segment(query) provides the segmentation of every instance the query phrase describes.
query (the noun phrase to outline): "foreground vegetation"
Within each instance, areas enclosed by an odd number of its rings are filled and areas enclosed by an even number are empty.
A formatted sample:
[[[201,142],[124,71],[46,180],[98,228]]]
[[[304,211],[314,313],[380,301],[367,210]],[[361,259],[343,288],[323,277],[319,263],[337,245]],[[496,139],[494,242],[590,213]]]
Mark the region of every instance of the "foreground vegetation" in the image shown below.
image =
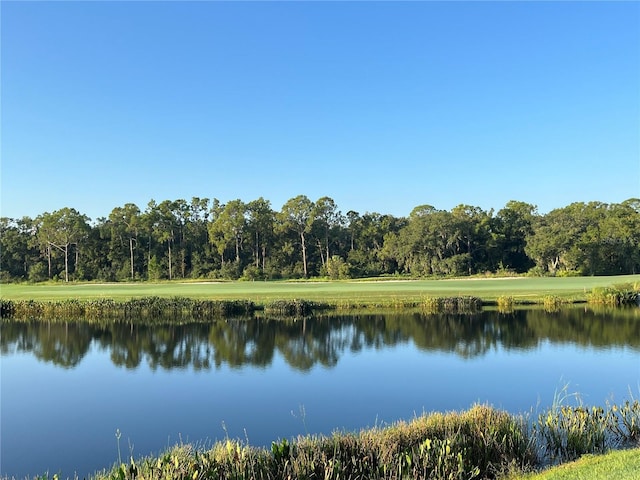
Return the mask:
[[[476,405],[467,411],[425,414],[408,422],[402,421],[386,427],[378,427],[357,433],[337,432],[330,436],[303,436],[291,441],[284,439],[273,441],[270,449],[253,447],[239,440],[227,439],[208,448],[200,448],[187,444],[180,444],[158,456],[123,461],[118,443],[118,462],[111,470],[98,473],[94,480],[173,479],[316,479],[435,479],[440,480],[508,478],[519,478],[524,473],[575,460],[586,454],[599,454],[640,444],[640,401],[630,400],[618,405],[599,407],[556,405],[533,420],[524,416],[514,416],[486,405]],[[629,473],[640,460],[640,452],[636,450],[612,455],[607,462],[607,469],[616,468]],[[586,460],[573,467],[573,471],[595,471],[597,460]],[[545,472],[540,478],[581,478],[572,476],[552,476],[564,469]]]

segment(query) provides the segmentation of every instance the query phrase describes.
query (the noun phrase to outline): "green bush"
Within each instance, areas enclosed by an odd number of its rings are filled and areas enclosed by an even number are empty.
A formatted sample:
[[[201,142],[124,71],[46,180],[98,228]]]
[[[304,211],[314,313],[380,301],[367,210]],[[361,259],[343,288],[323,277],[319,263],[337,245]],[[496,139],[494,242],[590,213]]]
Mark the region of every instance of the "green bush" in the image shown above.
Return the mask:
[[[498,311],[504,313],[508,313],[513,311],[515,302],[513,296],[499,296],[497,299],[497,303]]]
[[[419,305],[423,312],[428,314],[449,313],[475,313],[482,309],[482,301],[480,298],[468,296],[462,296],[460,297],[425,297]]]
[[[565,302],[562,298],[552,295],[548,295],[543,298],[543,304],[545,311],[550,312],[555,312],[559,311],[562,306]]]
[[[617,306],[635,304],[640,304],[640,284],[635,283],[635,284],[628,283],[626,284],[620,284],[607,287],[594,288],[587,296],[587,302],[594,304],[598,304],[612,306]]]
[[[324,272],[322,272],[332,280],[342,279],[346,279],[350,278],[350,268],[348,264],[339,256],[335,255],[327,260],[326,264],[323,268]]]
[[[242,275],[241,280],[250,281],[260,280],[264,279],[264,274],[260,268],[253,265],[248,265],[243,271]]]

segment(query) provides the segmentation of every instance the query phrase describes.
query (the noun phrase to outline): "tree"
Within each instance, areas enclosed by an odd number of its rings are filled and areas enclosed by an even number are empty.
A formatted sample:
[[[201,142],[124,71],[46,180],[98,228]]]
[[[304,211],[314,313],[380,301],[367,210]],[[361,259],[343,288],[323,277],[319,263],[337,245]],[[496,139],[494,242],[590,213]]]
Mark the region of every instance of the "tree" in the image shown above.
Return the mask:
[[[320,253],[322,266],[325,266],[327,261],[331,258],[330,253],[330,239],[332,232],[340,227],[344,222],[342,215],[338,209],[333,199],[325,196],[317,200],[313,207],[311,215],[311,220],[316,227],[318,234],[318,250]]]
[[[460,205],[447,212],[428,205],[419,205],[406,217],[350,211],[343,217],[332,198],[322,196],[314,203],[302,194],[287,201],[279,212],[274,212],[269,201],[261,198],[245,204],[239,198],[222,205],[217,199],[165,200],[158,204],[152,199],[142,214],[136,205],[130,203],[114,208],[108,218],[100,218],[90,225],[87,217],[70,208],[40,215],[35,219],[0,219],[0,274],[2,280],[28,279],[34,281],[54,278],[114,281],[138,277],[146,273],[148,278],[194,277],[265,278],[308,277],[319,274],[358,277],[400,273],[416,276],[441,275],[459,275],[502,269],[524,272],[534,267],[539,273],[606,275],[640,272],[640,199],[632,198],[617,205],[598,202],[574,203],[540,216],[533,204],[511,200],[494,217],[493,212],[469,205]]]
[[[240,254],[247,223],[246,214],[246,205],[239,198],[226,204],[218,220],[223,222],[226,231],[228,235],[233,241],[235,248],[235,259],[237,263],[240,263]]]
[[[0,219],[0,275],[2,280],[19,279],[27,279],[31,266],[34,265],[37,259],[38,252],[33,248],[31,240],[34,232],[34,221],[28,217],[24,217],[16,220],[2,216]]]
[[[146,252],[147,250],[146,258],[147,278],[152,279],[151,271],[152,259],[156,259],[153,261],[154,265],[157,261],[157,259],[153,253],[154,233],[156,225],[159,221],[158,205],[154,199],[151,199],[148,203],[146,208],[141,217],[141,224],[147,238]]]
[[[187,224],[190,220],[190,205],[183,199],[177,199],[171,203],[171,208],[173,216],[175,220],[176,229],[177,255],[177,262],[179,269],[179,274],[181,278],[186,278],[187,264],[188,241],[187,234]]]
[[[349,243],[350,247],[350,251],[355,250],[355,239],[358,234],[362,228],[361,222],[361,218],[358,212],[351,210],[346,213],[348,224],[349,235],[350,241]]]
[[[299,195],[288,200],[283,206],[277,217],[280,223],[281,232],[289,230],[296,232],[300,241],[302,259],[304,276],[308,278],[307,252],[306,235],[310,233],[312,228],[314,203],[304,195]]]
[[[209,220],[212,214],[212,208],[211,201],[207,198],[193,197],[190,203],[188,221],[186,225],[186,235],[188,239],[188,268],[192,277],[199,277],[208,274],[213,268],[210,250],[210,245],[208,233],[208,228]],[[218,200],[214,199],[212,204],[219,205]]]
[[[635,274],[640,272],[640,199],[631,198],[619,204],[612,205],[608,215],[602,225],[603,263],[609,266],[609,273],[628,273]]]
[[[166,242],[167,246],[168,262],[168,276],[169,280],[173,279],[173,269],[172,246],[175,242],[176,232],[180,225],[176,213],[177,204],[173,202],[166,200],[159,204],[157,210],[158,212],[157,221],[155,225],[155,234],[160,244]]]
[[[247,206],[248,223],[247,227],[253,239],[253,254],[255,266],[264,272],[267,254],[267,248],[269,244],[273,239],[275,218],[275,214],[271,207],[270,202],[260,197],[259,199],[249,202]]]
[[[533,226],[538,216],[537,207],[533,205],[523,202],[511,200],[498,212],[494,222],[498,250],[500,253],[500,265],[504,268],[512,269],[518,272],[525,272],[531,268],[534,264],[525,251],[526,239],[533,234]]]
[[[555,274],[560,271],[593,272],[596,250],[594,249],[598,242],[600,223],[606,209],[606,205],[596,202],[588,204],[577,202],[562,208],[554,209],[534,223],[532,234],[528,236],[525,251],[535,262],[537,267],[543,272],[548,272]]]
[[[453,217],[449,211],[437,210],[431,205],[421,205],[413,209],[409,216],[407,224],[396,234],[392,234],[385,237],[385,251],[387,256],[394,258],[405,272],[420,276],[446,274],[460,274],[459,268],[464,267],[464,263],[459,261],[467,257],[459,258],[452,262],[450,258],[461,253],[459,249],[460,241],[460,235]]]
[[[135,264],[134,251],[138,242],[138,232],[141,225],[140,209],[134,204],[128,203],[121,207],[114,208],[109,216],[109,220],[113,229],[113,236],[122,239],[126,238],[129,249],[130,279],[134,279],[135,275]]]
[[[492,246],[491,226],[492,220],[492,211],[487,212],[478,207],[467,205],[459,205],[452,210],[452,219],[456,225],[458,242],[463,242],[467,260],[467,273],[470,275],[475,272],[486,270],[493,270],[495,266],[490,264],[490,258],[488,253]],[[458,243],[457,247],[460,252],[462,251],[461,245]]]
[[[114,229],[109,220],[103,216],[93,221],[87,238],[83,240],[82,255],[78,269],[75,273],[78,278],[85,280],[115,281],[121,278],[128,278],[129,265],[127,259],[128,254],[123,247],[122,242],[116,242],[113,237]]]
[[[390,255],[392,244],[398,233],[406,224],[406,219],[378,213],[366,213],[360,216],[355,212],[351,212],[349,227],[351,238],[350,242],[353,247],[349,252],[347,257],[352,273],[356,276],[375,276],[384,273],[395,273],[398,266],[396,255]]]
[[[219,211],[214,221],[209,224],[209,236],[210,240],[215,246],[221,257],[221,263],[224,268],[225,260],[224,253],[231,244],[234,248],[236,265],[239,269],[241,260],[241,253],[243,240],[247,224],[246,213],[246,205],[240,199],[231,201],[220,207]]]
[[[41,246],[45,249],[48,258],[49,270],[49,278],[52,274],[51,265],[51,261],[52,247],[63,253],[64,262],[65,282],[69,282],[69,252],[71,246],[75,246],[75,259],[74,268],[78,266],[79,252],[78,244],[87,236],[90,229],[88,217],[71,208],[64,208],[50,213],[46,213],[37,218],[38,227],[38,231],[37,235]]]
[[[151,277],[151,271],[153,267],[155,278],[157,272],[156,268],[162,264],[161,259],[164,255],[164,249],[160,249],[156,248],[154,253],[154,244],[160,246],[166,244],[168,277],[171,281],[173,277],[173,254],[172,247],[175,241],[176,233],[181,227],[175,211],[177,207],[175,202],[166,200],[158,204],[152,199],[148,204],[141,222],[148,235],[148,248],[147,263],[148,273]]]

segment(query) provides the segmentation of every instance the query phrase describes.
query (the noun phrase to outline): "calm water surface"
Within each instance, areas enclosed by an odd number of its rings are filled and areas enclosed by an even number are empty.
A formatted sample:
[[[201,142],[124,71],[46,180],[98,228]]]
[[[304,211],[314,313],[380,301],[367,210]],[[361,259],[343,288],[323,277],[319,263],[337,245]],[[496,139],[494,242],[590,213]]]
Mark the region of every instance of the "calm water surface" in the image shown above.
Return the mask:
[[[158,453],[182,440],[206,446],[227,436],[266,446],[273,440],[309,433],[327,433],[384,425],[429,411],[466,409],[482,401],[518,414],[548,407],[555,393],[568,384],[570,391],[580,393],[585,403],[602,405],[607,401],[618,401],[640,394],[640,310],[598,311],[574,308],[552,314],[537,309],[505,314],[487,311],[471,316],[425,316],[418,314],[324,316],[298,321],[242,319],[172,326],[118,324],[103,326],[80,323],[23,323],[2,321],[1,327],[1,421],[0,474],[19,478],[56,472],[63,478],[78,474],[81,478],[108,467],[118,460],[117,429],[121,432],[119,444],[123,459]]]

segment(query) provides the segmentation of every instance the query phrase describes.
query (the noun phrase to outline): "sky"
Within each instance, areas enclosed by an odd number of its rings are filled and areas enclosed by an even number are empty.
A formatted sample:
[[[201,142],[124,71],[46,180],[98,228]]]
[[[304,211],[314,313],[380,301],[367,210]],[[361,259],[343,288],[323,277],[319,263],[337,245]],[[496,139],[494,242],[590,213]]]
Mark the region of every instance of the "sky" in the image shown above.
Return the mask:
[[[144,210],[150,201],[202,198],[250,201],[263,197],[276,210],[296,195],[332,198],[340,210],[408,216],[415,206],[430,205],[447,211],[462,203],[497,212],[511,199],[531,203],[542,213],[577,202],[617,203],[640,195],[640,2],[427,2],[161,2],[16,2],[0,1],[1,159],[1,216],[18,218],[71,207],[95,220],[130,202]]]

